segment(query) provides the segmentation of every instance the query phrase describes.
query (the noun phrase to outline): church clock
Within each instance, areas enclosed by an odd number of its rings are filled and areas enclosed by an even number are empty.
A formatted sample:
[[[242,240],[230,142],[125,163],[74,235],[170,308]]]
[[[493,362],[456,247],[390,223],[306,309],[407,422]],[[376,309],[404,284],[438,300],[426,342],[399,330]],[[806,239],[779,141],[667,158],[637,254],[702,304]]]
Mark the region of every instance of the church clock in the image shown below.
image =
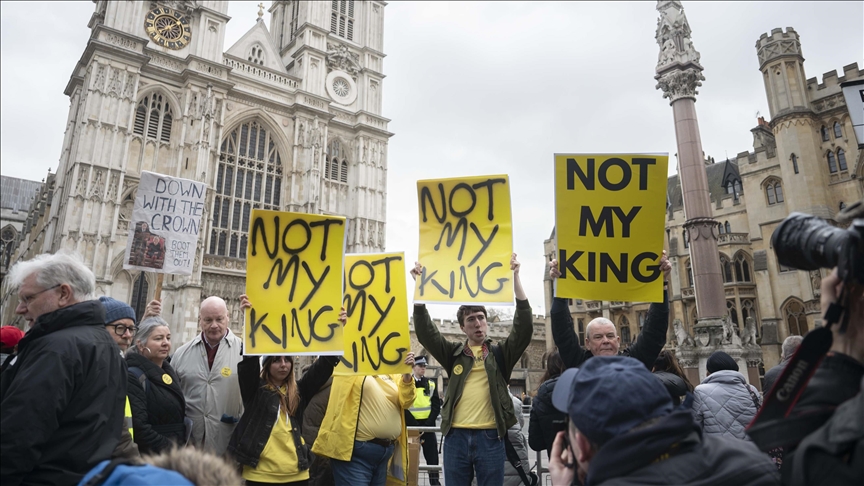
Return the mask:
[[[176,50],[186,47],[191,40],[191,29],[189,21],[186,16],[168,7],[157,7],[147,13],[145,20],[145,29],[148,35],[153,41],[161,46]]]

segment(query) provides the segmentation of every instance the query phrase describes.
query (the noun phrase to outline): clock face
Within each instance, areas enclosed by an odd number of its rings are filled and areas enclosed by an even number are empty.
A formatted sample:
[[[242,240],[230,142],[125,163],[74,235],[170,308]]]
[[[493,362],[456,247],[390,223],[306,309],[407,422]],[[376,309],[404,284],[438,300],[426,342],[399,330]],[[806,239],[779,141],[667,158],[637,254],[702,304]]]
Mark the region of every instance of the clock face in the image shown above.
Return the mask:
[[[148,35],[153,41],[161,46],[176,50],[182,49],[188,45],[191,40],[191,27],[188,19],[178,12],[170,8],[164,7],[158,7],[147,13],[145,20],[145,28]]]

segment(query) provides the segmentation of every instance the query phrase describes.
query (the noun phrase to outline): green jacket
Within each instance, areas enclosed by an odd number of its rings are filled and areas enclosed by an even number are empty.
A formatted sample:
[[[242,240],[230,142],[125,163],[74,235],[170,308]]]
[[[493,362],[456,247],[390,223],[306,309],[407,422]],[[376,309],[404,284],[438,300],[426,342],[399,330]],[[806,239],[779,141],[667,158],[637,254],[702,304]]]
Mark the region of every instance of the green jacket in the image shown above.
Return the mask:
[[[449,341],[444,338],[433,323],[424,305],[414,305],[414,324],[417,337],[420,343],[442,366],[448,374],[449,382],[442,407],[441,435],[445,435],[450,431],[455,405],[461,397],[468,372],[453,374],[453,369],[460,364],[463,370],[472,370],[473,360],[463,352],[468,341]],[[527,300],[517,300],[516,310],[510,334],[506,339],[498,343],[502,350],[508,377],[531,342],[533,331],[533,322],[530,305]],[[488,357],[484,362],[490,388],[491,403],[494,411],[499,438],[505,438],[508,428],[517,422],[504,374],[499,369],[490,347]],[[493,341],[487,337],[486,345],[491,346]]]

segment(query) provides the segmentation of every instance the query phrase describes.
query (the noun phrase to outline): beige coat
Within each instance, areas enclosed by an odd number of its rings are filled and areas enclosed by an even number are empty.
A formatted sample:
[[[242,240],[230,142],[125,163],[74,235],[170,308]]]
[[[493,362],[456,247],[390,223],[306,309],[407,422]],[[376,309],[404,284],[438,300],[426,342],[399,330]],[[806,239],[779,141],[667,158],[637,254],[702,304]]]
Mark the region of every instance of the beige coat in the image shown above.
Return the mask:
[[[234,417],[238,422],[243,412],[243,408],[238,379],[237,365],[242,359],[241,351],[242,341],[229,330],[226,336],[220,343],[212,368],[208,370],[206,347],[201,334],[179,348],[170,362],[179,376],[186,403],[186,416],[193,421],[192,435],[189,443],[219,455],[224,454],[236,423],[226,423],[221,421],[224,414]]]

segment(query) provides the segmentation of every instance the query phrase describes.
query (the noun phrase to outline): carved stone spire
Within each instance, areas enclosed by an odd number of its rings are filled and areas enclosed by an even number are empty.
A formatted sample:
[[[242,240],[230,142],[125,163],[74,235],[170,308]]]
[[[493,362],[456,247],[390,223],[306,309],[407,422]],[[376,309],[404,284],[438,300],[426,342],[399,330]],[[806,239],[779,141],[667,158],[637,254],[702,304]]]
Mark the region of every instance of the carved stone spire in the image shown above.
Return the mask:
[[[657,9],[660,14],[658,19],[655,37],[660,49],[655,78],[658,82],[656,88],[662,90],[665,98],[670,99],[670,103],[685,97],[694,99],[698,93],[697,89],[705,78],[702,74],[703,67],[699,64],[701,56],[692,45],[690,27],[682,6],[678,0],[658,0]]]

